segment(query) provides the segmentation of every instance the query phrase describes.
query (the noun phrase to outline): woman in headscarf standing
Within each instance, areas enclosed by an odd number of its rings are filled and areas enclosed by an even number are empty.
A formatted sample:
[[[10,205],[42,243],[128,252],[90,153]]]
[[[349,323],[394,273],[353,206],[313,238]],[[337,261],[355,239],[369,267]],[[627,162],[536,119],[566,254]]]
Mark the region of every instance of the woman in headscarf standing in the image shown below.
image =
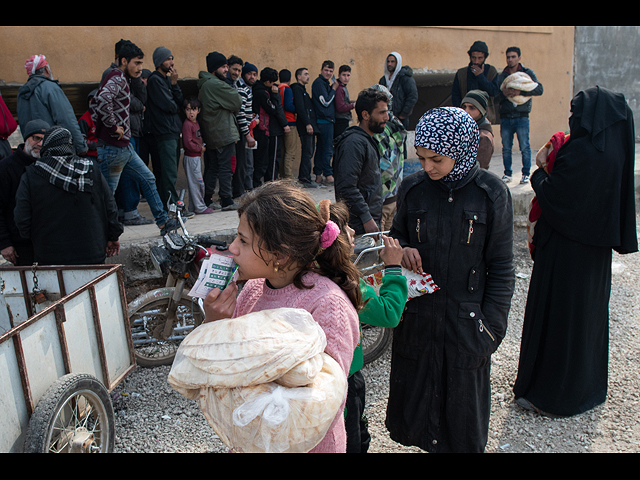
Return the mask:
[[[534,234],[535,256],[524,321],[518,374],[514,389],[516,403],[528,409],[559,416],[570,416],[584,412],[606,401],[608,376],[609,301],[611,286],[612,249],[623,255],[638,251],[634,189],[635,130],[633,115],[623,96],[601,87],[593,87],[577,94],[571,102],[570,137],[557,151],[552,173],[540,167],[530,178],[541,212]]]
[[[406,177],[399,188],[397,212],[389,235],[399,240],[404,249],[403,266],[413,271],[430,273],[440,289],[432,294],[413,299],[407,303],[402,323],[394,330],[389,395],[386,424],[392,439],[404,445],[414,445],[430,452],[483,452],[487,442],[490,411],[490,358],[503,339],[515,283],[513,259],[513,212],[510,192],[499,178],[478,167],[477,160],[479,130],[471,116],[459,108],[445,107],[431,110],[423,116],[416,127],[415,140],[416,151],[424,170]]]

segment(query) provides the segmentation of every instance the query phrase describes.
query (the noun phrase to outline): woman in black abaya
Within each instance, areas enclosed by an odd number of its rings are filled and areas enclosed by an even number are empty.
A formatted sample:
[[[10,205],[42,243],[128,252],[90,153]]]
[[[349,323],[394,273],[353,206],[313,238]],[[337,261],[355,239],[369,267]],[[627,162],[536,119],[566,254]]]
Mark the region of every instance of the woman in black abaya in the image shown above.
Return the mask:
[[[570,138],[558,151],[552,172],[548,174],[540,167],[530,179],[542,212],[535,228],[535,256],[524,321],[518,374],[514,387],[515,401],[523,407],[544,413],[561,416],[572,416],[588,410],[606,401],[608,376],[609,310],[612,250],[624,255],[638,251],[634,190],[635,127],[632,112],[623,96],[601,87],[593,87],[577,94],[571,102]]]

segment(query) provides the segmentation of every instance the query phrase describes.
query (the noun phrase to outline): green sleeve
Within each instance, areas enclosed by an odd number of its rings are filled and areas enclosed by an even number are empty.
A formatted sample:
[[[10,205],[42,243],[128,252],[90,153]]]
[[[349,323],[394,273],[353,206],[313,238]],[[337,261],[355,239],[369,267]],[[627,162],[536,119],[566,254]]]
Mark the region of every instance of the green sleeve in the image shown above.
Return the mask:
[[[359,319],[363,323],[379,327],[393,328],[397,326],[401,319],[408,296],[408,289],[406,277],[403,276],[400,269],[387,269],[383,278],[378,296],[374,288],[368,285],[362,279],[361,282],[365,304],[359,315]]]

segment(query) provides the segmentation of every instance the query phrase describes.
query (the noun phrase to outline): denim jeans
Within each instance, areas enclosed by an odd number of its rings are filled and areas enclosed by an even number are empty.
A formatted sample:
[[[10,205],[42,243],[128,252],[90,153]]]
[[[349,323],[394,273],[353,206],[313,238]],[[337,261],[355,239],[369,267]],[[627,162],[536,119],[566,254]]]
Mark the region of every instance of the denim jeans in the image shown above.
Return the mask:
[[[518,118],[501,118],[501,124],[502,152],[504,168],[504,174],[511,177],[513,173],[512,170],[512,153],[514,134],[517,136],[520,150],[522,155],[522,175],[529,175],[531,168],[531,150],[529,140],[529,117],[520,117]]]
[[[117,147],[109,145],[104,145],[97,148],[101,171],[106,179],[111,191],[114,192],[118,186],[121,176],[126,176],[139,186],[148,203],[157,225],[162,227],[169,219],[158,194],[154,175],[139,157],[131,145],[124,147]]]
[[[324,123],[318,122],[319,135],[318,137],[314,159],[313,173],[316,175],[333,176],[333,171],[331,162],[333,155],[333,137],[334,123]]]

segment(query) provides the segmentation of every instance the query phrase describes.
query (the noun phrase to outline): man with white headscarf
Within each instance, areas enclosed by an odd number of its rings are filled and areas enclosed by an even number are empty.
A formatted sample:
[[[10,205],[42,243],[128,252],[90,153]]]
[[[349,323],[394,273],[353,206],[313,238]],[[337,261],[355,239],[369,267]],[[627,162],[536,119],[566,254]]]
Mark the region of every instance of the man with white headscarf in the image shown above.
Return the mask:
[[[391,52],[386,58],[384,64],[384,74],[378,83],[387,87],[393,96],[392,112],[396,117],[400,119],[406,129],[409,129],[409,118],[418,99],[418,94],[416,84],[413,75],[413,70],[407,65],[403,65],[402,60],[402,56],[397,52]]]
[[[57,80],[54,80],[52,72],[45,55],[33,55],[25,63],[25,68],[29,77],[26,83],[19,88],[17,99],[17,106],[18,124],[23,127],[32,120],[42,120],[51,125],[61,125],[72,133],[73,143],[76,155],[85,155],[88,150],[85,140],[80,130],[74,110]]]
[[[490,366],[492,356],[506,334],[508,314],[515,285],[513,258],[513,215],[510,191],[498,177],[480,168],[477,162],[479,130],[473,118],[461,109],[452,107],[430,109],[420,120],[415,130],[415,145],[423,170],[404,178],[398,191],[397,210],[389,236],[399,240],[404,250],[402,266],[417,273],[430,273],[440,290],[408,301],[401,324],[394,329],[386,426],[392,439],[404,445],[414,445],[432,453],[483,452],[487,444],[491,405]]]

